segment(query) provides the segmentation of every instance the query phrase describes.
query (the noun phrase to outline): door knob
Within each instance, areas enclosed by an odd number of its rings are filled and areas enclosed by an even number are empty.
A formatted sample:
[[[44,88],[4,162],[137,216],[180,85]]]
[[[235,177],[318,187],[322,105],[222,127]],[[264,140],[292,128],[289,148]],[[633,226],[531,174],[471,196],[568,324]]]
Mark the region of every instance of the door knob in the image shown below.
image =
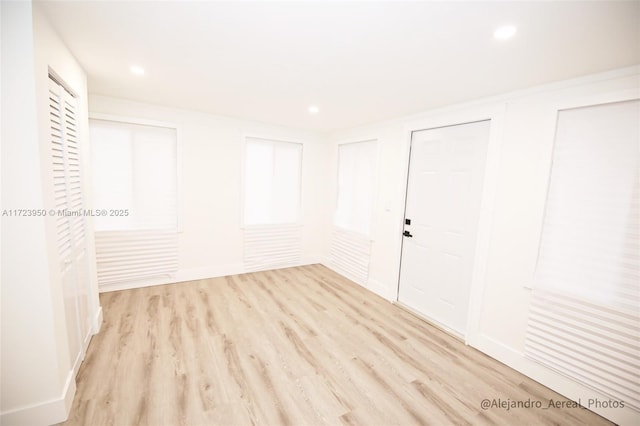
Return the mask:
[[[410,232],[405,230],[403,233],[403,236],[411,238],[412,236],[413,238],[413,236]]]

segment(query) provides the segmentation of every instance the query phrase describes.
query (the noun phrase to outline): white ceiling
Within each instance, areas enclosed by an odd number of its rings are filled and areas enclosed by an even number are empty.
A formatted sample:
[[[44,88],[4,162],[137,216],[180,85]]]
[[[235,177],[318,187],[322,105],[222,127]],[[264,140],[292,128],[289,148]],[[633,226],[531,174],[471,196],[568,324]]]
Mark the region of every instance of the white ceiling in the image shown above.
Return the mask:
[[[601,1],[571,2],[182,2],[143,2],[85,1],[81,2],[43,2],[39,4],[49,20],[87,72],[90,92],[307,129],[333,130],[414,113],[436,107],[544,83],[640,63],[640,2]],[[497,41],[491,36],[495,28],[505,24],[517,25],[517,36],[507,41]],[[135,63],[145,68],[146,76],[132,76],[128,68]],[[321,112],[313,117],[307,110],[310,103],[318,106]]]

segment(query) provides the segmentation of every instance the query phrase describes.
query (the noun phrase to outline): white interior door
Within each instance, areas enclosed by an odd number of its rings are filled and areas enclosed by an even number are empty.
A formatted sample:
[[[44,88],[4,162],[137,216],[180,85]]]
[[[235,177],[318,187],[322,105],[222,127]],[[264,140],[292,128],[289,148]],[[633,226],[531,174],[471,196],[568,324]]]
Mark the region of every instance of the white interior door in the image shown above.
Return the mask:
[[[461,335],[465,332],[478,222],[485,162],[490,128],[490,120],[413,132],[412,137],[398,300],[403,304],[445,327]]]

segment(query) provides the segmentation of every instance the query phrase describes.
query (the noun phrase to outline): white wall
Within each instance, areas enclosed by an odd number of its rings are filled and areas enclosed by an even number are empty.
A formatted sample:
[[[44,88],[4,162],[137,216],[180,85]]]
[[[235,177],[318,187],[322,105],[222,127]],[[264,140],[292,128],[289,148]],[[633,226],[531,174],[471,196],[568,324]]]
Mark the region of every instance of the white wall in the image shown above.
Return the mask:
[[[396,300],[410,131],[489,118],[493,119],[487,174],[478,250],[478,262],[473,285],[469,327],[466,336],[468,343],[573,399],[593,397],[595,393],[525,359],[523,354],[530,293],[541,227],[557,110],[571,105],[595,103],[638,94],[640,84],[639,67],[634,67],[570,81],[566,81],[462,105],[458,105],[392,121],[336,132],[329,137],[332,143],[332,170],[336,167],[336,144],[374,138],[380,142],[379,183],[369,288],[389,300]],[[601,409],[596,411],[617,422],[630,424],[635,414],[630,410],[611,410]],[[335,206],[335,181],[329,198]]]
[[[55,234],[55,218],[51,216],[34,218],[4,216],[2,220],[2,346],[0,411],[2,424],[51,424],[65,419],[73,399],[75,388],[73,370],[67,343],[68,335]],[[48,91],[49,65],[80,95],[80,121],[86,118],[86,77],[84,72],[44,19],[37,7],[28,2],[2,2],[2,209],[50,209],[52,205],[50,169]],[[84,294],[95,317],[94,328],[98,327],[99,305],[94,272]],[[86,142],[86,128],[80,128],[80,140]]]
[[[61,387],[57,366],[58,360],[53,323],[52,289],[50,285],[48,253],[45,238],[45,221],[41,218],[7,217],[2,216],[2,315],[1,410],[3,414],[36,401],[44,401],[58,395]],[[22,2],[2,2],[2,209],[44,208],[41,180],[40,152],[36,106],[36,89],[34,81],[34,57],[31,4]]]
[[[245,135],[303,143],[302,212],[302,263],[318,263],[324,248],[323,224],[325,220],[326,169],[325,164],[328,151],[322,137],[317,133],[245,121],[180,109],[170,108],[96,95],[89,95],[90,114],[101,114],[169,123],[179,126],[181,156],[182,180],[179,188],[182,192],[182,231],[179,235],[179,269],[176,280],[181,281],[233,274],[243,272],[242,256],[241,201],[242,159]],[[101,290],[111,290],[123,286],[110,286]]]

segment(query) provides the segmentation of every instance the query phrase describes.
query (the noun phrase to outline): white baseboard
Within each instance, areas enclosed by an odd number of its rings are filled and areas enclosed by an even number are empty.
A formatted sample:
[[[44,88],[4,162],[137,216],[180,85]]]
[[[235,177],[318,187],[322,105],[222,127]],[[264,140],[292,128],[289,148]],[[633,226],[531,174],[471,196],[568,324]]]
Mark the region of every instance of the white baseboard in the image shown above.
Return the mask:
[[[143,280],[138,280],[131,282],[126,282],[113,284],[103,285],[99,285],[98,291],[101,293],[133,289],[137,288],[141,288],[160,285],[170,284],[174,283],[179,282],[175,275],[173,276],[167,276],[159,277]]]
[[[172,276],[167,276],[152,278],[151,279],[100,286],[99,289],[100,293],[107,292],[125,290],[153,286],[170,284],[225,276],[245,273],[243,264],[233,264],[231,265],[223,265],[207,267],[183,269],[178,271]]]
[[[381,282],[376,280],[370,279],[368,283],[368,288],[375,293],[385,299],[391,302],[395,302],[397,299],[396,288],[391,286],[386,285]]]
[[[206,267],[183,269],[178,271],[175,280],[172,282],[184,282],[212,278],[223,277],[225,276],[241,274],[245,272],[244,266],[241,262],[236,264],[222,265]]]
[[[123,290],[176,283],[235,275],[248,272],[242,263],[236,263],[238,264],[221,265],[205,267],[184,269],[178,271],[174,276],[160,277],[140,281],[100,286],[99,293]],[[303,266],[312,264],[321,263],[321,256],[305,256],[298,263],[288,266]],[[266,268],[265,270],[274,269],[272,268]]]
[[[589,400],[596,400],[600,402],[609,401],[610,398],[596,391],[531,360],[527,359],[522,352],[516,350],[486,335],[480,334],[469,339],[469,344],[482,352],[534,380],[550,388],[556,392],[571,400],[579,402],[584,407],[620,425],[637,425],[640,413],[627,406],[623,408],[605,408]],[[482,396],[491,399],[493,396]]]
[[[61,396],[50,400],[28,405],[7,411],[0,414],[0,424],[3,425],[19,426],[50,425],[64,422],[68,417],[72,405],[76,390],[75,376],[71,370],[67,377]]]
[[[366,283],[359,282],[356,278],[352,276],[347,272],[338,267],[335,263],[331,261],[331,258],[323,257],[322,256],[322,260],[321,264],[341,276],[361,286],[362,287],[367,288]]]
[[[103,311],[101,306],[98,306],[98,308],[94,317],[94,320],[92,326],[92,334],[98,334],[101,328],[103,321]]]
[[[314,255],[316,256],[306,256],[302,258],[301,263],[299,266],[309,265],[322,263],[322,261],[323,257],[319,255]]]
[[[339,269],[334,267],[329,257],[321,257],[317,263],[319,263],[336,273],[350,280],[392,303],[396,300],[396,288],[388,286],[379,281],[371,279],[370,278],[366,284],[359,283]]]

